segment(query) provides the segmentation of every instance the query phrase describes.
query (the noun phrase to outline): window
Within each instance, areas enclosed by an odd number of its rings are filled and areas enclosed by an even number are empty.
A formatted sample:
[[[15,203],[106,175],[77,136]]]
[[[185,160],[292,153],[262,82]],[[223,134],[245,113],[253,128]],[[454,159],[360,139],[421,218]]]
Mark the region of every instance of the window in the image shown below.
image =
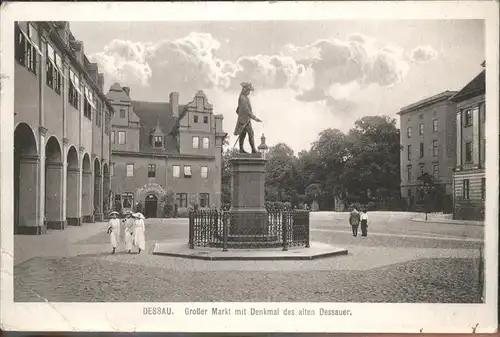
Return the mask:
[[[411,145],[408,145],[407,148],[407,158],[410,162],[411,159],[412,149]]]
[[[114,163],[111,163],[110,166],[110,176],[114,176]]]
[[[78,76],[70,69],[69,71],[70,81],[69,83],[68,98],[69,103],[76,109],[79,109],[80,95],[82,94],[80,88],[80,83],[79,76]]]
[[[199,137],[195,136],[192,139],[193,147],[194,149],[198,149],[199,147]]]
[[[134,194],[129,192],[125,193],[123,193],[122,196],[123,204],[123,208],[132,208],[132,207],[134,204]]]
[[[467,163],[471,163],[472,161],[472,153],[473,151],[472,146],[472,142],[467,142],[465,145],[465,162]]]
[[[111,143],[114,144],[115,144],[115,131],[112,131],[111,134]]]
[[[464,122],[466,127],[471,126],[473,121],[472,120],[472,110],[469,109],[465,111],[465,115]]]
[[[126,176],[129,177],[133,177],[134,175],[134,164],[127,164],[126,167]]]
[[[433,152],[433,156],[438,156],[438,149],[439,151],[438,141],[436,140],[435,139],[432,143]]]
[[[184,165],[184,177],[189,178],[191,177],[191,166],[189,165]]]
[[[438,163],[434,163],[433,166],[433,178],[437,180],[438,178],[439,180],[439,165]]]
[[[207,124],[208,124],[208,116],[204,116],[203,119],[204,123]]]
[[[486,189],[485,180],[487,179],[483,178],[481,180],[481,199],[484,200],[485,200],[485,190]]]
[[[159,148],[163,147],[163,136],[155,136],[154,139],[154,147],[159,147]]]
[[[50,44],[50,43],[46,42],[46,84],[51,88],[57,93],[60,94],[61,90],[62,81],[63,75],[62,77],[63,70],[61,57],[57,54]]]
[[[199,206],[202,208],[206,208],[210,206],[209,199],[209,194],[207,193],[200,193],[199,196]]]
[[[120,118],[125,118],[125,109],[120,109]]]
[[[485,122],[485,117],[486,113],[485,112],[485,104],[482,104],[481,107],[482,107],[481,112],[481,118],[482,122]]]
[[[124,131],[119,131],[118,134],[118,144],[120,144],[121,145],[126,144],[126,132]]]
[[[462,193],[463,199],[468,200],[469,198],[469,179],[464,179],[463,182],[463,189]]]
[[[209,147],[209,139],[208,137],[204,137],[203,140],[203,149],[208,149]]]
[[[95,109],[94,98],[93,90],[84,85],[84,98],[85,96],[84,105],[84,116],[90,119],[92,119],[92,109]]]
[[[196,115],[193,116],[193,121],[194,123],[198,123],[198,116]]]
[[[177,204],[179,208],[187,208],[187,193],[177,193],[176,196],[176,204]]]
[[[407,138],[411,138],[412,134],[412,129],[413,128],[409,127],[407,129]]]
[[[421,163],[420,165],[419,163],[419,175],[420,177],[424,175],[424,172],[425,164]]]
[[[20,27],[16,24],[15,51],[15,57],[18,62],[25,67],[31,72],[36,75],[37,73],[36,64],[37,66],[37,58],[43,56],[39,48],[38,40],[38,35],[33,25],[28,24],[28,32],[26,33],[20,29]]]
[[[438,119],[433,119],[433,132],[438,132]]]
[[[201,169],[201,177],[204,178],[208,178],[208,167],[206,166],[202,166]]]
[[[419,125],[419,135],[423,135],[424,133],[424,125],[425,124],[421,123]]]
[[[178,165],[174,165],[173,168],[173,177],[175,178],[179,178],[180,176],[180,166]]]
[[[412,165],[408,165],[407,168],[407,174],[408,182],[411,182],[412,180]]]
[[[423,158],[424,156],[424,144],[422,141],[420,144],[420,158]]]
[[[154,164],[148,164],[148,178],[155,177],[156,175],[156,165]]]

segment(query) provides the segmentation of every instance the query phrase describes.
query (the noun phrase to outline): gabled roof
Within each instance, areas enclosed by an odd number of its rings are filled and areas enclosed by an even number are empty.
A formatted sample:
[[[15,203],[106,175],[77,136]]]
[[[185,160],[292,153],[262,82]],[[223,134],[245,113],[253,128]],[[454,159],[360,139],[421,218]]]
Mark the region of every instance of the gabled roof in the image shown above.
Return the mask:
[[[479,74],[463,88],[460,91],[450,98],[451,101],[456,102],[460,102],[468,99],[475,96],[481,95],[485,93],[485,70],[484,70]]]
[[[132,100],[131,103],[135,113],[140,120],[140,150],[142,151],[146,150],[149,152],[164,152],[165,150],[156,149],[151,146],[149,142],[149,137],[159,124],[161,130],[166,136],[165,140],[167,145],[166,150],[167,152],[178,152],[177,143],[175,132],[177,124],[177,119],[171,115],[170,108],[170,104],[167,102],[158,102],[136,101]],[[186,107],[183,105],[179,105],[179,112],[183,111]]]

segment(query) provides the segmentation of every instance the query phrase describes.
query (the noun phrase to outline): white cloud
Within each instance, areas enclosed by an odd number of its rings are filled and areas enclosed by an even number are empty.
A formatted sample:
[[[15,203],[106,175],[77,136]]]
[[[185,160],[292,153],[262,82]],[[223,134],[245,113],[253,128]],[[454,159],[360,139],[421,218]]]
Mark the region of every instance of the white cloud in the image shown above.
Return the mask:
[[[421,63],[425,63],[434,60],[438,57],[438,53],[431,46],[427,45],[428,46],[418,46],[413,49],[410,53],[409,55],[410,59],[414,62]]]

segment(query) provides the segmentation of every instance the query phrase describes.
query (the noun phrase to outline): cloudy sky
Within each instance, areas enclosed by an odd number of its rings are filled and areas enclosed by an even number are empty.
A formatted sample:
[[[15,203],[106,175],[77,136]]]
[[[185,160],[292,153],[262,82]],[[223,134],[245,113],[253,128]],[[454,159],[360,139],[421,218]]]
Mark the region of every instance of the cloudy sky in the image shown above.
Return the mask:
[[[205,91],[216,112],[224,115],[224,129],[232,136],[236,119],[235,111],[241,81],[251,81],[256,89],[251,98],[254,111],[265,123],[253,126],[258,136],[264,132],[270,145],[280,142],[288,143],[296,151],[308,148],[324,128],[337,128],[346,132],[356,119],[365,115],[384,114],[396,117],[401,107],[442,91],[459,89],[482,70],[480,63],[485,59],[484,25],[482,20],[463,20],[345,21],[334,20],[291,22],[282,21],[222,22],[145,22],[141,23],[119,22],[71,22],[70,26],[76,38],[83,41],[86,54],[90,59],[99,63],[101,72],[105,72],[107,89],[114,81],[130,87],[133,100],[168,101],[169,92],[179,91],[181,103],[189,103],[198,89]]]

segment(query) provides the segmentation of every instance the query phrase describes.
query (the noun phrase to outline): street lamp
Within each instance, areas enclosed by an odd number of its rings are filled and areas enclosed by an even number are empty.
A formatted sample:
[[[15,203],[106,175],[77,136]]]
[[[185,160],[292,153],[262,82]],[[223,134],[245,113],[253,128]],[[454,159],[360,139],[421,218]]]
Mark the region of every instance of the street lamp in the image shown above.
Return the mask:
[[[267,145],[266,144],[266,138],[263,133],[261,137],[261,143],[258,147],[259,152],[262,154],[263,159],[266,159],[269,149]]]

